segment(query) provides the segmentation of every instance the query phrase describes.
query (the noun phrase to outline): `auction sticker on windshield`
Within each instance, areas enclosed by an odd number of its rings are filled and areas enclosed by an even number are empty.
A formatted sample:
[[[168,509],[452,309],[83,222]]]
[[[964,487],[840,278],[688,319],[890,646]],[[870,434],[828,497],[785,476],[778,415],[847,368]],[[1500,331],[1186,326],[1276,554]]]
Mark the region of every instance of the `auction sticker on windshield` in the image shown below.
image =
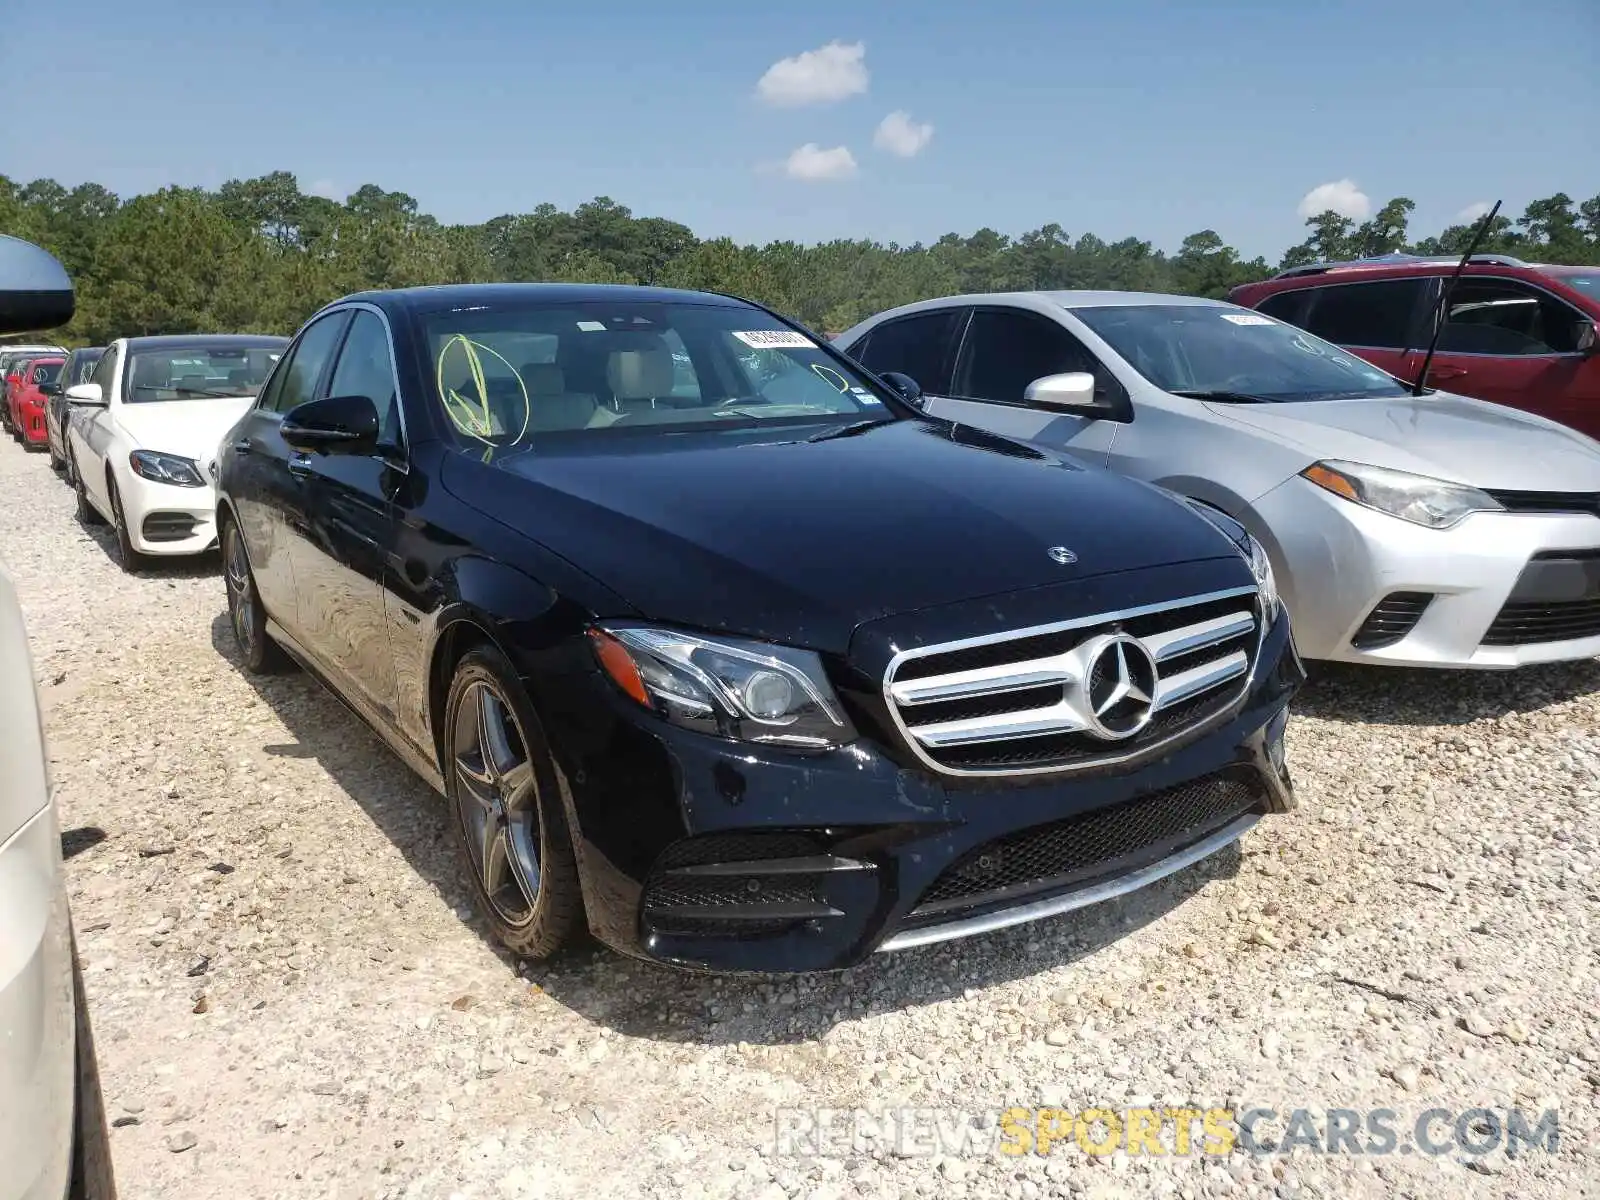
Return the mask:
[[[786,330],[760,330],[756,331],[733,331],[733,336],[751,347],[758,349],[811,348],[815,346],[814,341],[799,333]]]
[[[1269,326],[1274,323],[1272,319],[1254,314],[1245,314],[1223,313],[1223,319],[1237,325],[1246,326]]]

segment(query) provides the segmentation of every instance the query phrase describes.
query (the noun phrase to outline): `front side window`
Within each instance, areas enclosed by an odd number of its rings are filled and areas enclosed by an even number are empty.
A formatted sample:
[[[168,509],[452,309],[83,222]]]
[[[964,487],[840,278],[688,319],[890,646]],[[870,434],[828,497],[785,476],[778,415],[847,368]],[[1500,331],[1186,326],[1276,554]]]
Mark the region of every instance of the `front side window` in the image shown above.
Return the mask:
[[[1574,309],[1542,291],[1516,281],[1468,277],[1459,280],[1451,293],[1449,316],[1440,334],[1438,348],[1442,352],[1509,356],[1572,353],[1578,350],[1578,337],[1585,319]]]
[[[1134,305],[1075,308],[1073,313],[1146,379],[1166,392],[1230,402],[1284,402],[1401,396],[1407,392],[1394,378],[1351,354],[1298,328],[1252,311],[1212,305]]]
[[[348,317],[348,312],[338,311],[317,319],[303,331],[281,370],[275,371],[258,407],[264,410],[283,413],[314,398],[314,392],[336,348]]]
[[[124,401],[128,404],[256,397],[282,350],[275,348],[237,346],[197,343],[190,346],[164,344],[158,349],[132,349],[124,382]]]
[[[621,301],[552,306],[517,302],[466,307],[423,315],[422,329],[434,398],[463,444],[537,449],[542,435],[566,435],[594,438],[862,418],[889,419],[892,415],[872,383],[809,338],[755,309],[706,304]]]
[[[87,382],[92,378],[97,365],[103,356],[102,353],[87,354],[74,358],[71,379],[67,381],[68,385],[75,385]]]
[[[1299,323],[1322,339],[1339,345],[1398,349],[1415,348],[1420,304],[1432,279],[1408,279],[1334,285],[1315,288],[1308,312]]]
[[[974,313],[965,339],[953,389],[954,395],[1000,403],[1023,404],[1026,387],[1039,378],[1069,372],[1093,372],[1098,364],[1089,351],[1067,330],[1040,315],[1018,310],[979,310]]]
[[[961,310],[951,308],[916,314],[897,319],[876,327],[867,335],[865,347],[857,357],[871,370],[880,374],[887,371],[899,372],[912,378],[926,391],[938,393],[946,387],[943,367]]]
[[[109,401],[112,394],[112,386],[115,376],[119,355],[116,349],[112,348],[102,355],[95,367],[90,381],[99,386],[101,396]]]
[[[372,401],[379,417],[379,444],[389,448],[399,447],[400,425],[398,390],[392,363],[388,334],[381,317],[365,309],[357,310],[353,318],[330,383],[329,396],[364,396]]]

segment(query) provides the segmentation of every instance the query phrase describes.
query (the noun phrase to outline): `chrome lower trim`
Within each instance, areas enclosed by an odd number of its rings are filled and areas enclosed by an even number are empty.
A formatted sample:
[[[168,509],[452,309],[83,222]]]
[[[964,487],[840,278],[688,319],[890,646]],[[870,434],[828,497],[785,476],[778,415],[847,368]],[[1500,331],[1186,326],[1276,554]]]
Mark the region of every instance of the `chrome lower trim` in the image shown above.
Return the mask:
[[[1198,842],[1147,866],[1092,886],[966,919],[908,930],[889,937],[877,948],[879,952],[898,950],[982,934],[1093,905],[1137,890],[1204,859],[1240,837],[1259,821],[1260,813],[1250,811]]]

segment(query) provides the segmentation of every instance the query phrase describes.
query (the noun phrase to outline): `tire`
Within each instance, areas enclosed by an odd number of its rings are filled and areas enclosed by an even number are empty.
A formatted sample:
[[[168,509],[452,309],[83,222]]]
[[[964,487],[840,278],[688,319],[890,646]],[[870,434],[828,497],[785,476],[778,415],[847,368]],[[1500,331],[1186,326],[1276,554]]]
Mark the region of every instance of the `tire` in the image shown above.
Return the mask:
[[[497,940],[515,956],[532,960],[547,959],[566,945],[582,925],[583,909],[578,873],[555,767],[540,725],[514,669],[497,649],[482,645],[468,652],[457,666],[446,705],[443,742],[445,782],[464,867],[478,907]]]
[[[126,573],[135,574],[147,565],[147,559],[132,544],[115,479],[108,473],[107,483],[109,503],[112,511],[112,523],[116,537],[120,565]]]
[[[266,631],[266,615],[255,583],[242,536],[235,521],[228,517],[223,523],[220,542],[223,561],[223,576],[227,597],[230,625],[246,668],[251,674],[271,674],[283,671],[289,664],[289,658]]]
[[[71,476],[76,496],[76,515],[81,524],[90,526],[101,525],[104,519],[89,499],[85,485],[74,455],[69,451],[69,472]]]
[[[68,1200],[115,1200],[116,1189],[97,1058],[79,959],[74,941],[72,949],[76,1040],[76,1072],[74,1134]]]
[[[47,435],[46,447],[49,459],[49,464],[52,470],[59,473],[64,469],[65,461],[57,451],[54,442],[49,440]]]

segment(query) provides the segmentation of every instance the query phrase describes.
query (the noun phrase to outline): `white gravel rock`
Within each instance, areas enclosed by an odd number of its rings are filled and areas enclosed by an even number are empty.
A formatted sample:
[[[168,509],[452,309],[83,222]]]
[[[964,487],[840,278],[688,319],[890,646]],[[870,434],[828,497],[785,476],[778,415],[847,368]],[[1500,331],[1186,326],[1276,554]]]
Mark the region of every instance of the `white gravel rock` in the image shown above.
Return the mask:
[[[773,982],[679,974],[592,948],[520,973],[491,947],[470,911],[442,806],[355,718],[304,675],[248,679],[233,653],[215,557],[123,575],[103,528],[84,530],[44,458],[0,443],[0,552],[16,577],[28,619],[70,857],[68,871],[104,1079],[119,1181],[129,1200],[191,1198],[712,1196],[717,1198],[1158,1195],[1563,1197],[1600,1190],[1600,919],[1600,666],[1590,663],[1496,675],[1319,669],[1290,722],[1289,745],[1303,806],[1193,869],[1113,903],[979,939],[879,957],[840,975]],[[1012,1105],[1123,1106],[1132,1098],[1170,1105],[1289,1108],[1561,1107],[1562,1155],[1490,1156],[1486,1175],[1451,1156],[1091,1160],[1068,1142],[1047,1155],[923,1154],[880,1144],[822,1161],[777,1153],[776,1112],[803,1106],[993,1110]]]

